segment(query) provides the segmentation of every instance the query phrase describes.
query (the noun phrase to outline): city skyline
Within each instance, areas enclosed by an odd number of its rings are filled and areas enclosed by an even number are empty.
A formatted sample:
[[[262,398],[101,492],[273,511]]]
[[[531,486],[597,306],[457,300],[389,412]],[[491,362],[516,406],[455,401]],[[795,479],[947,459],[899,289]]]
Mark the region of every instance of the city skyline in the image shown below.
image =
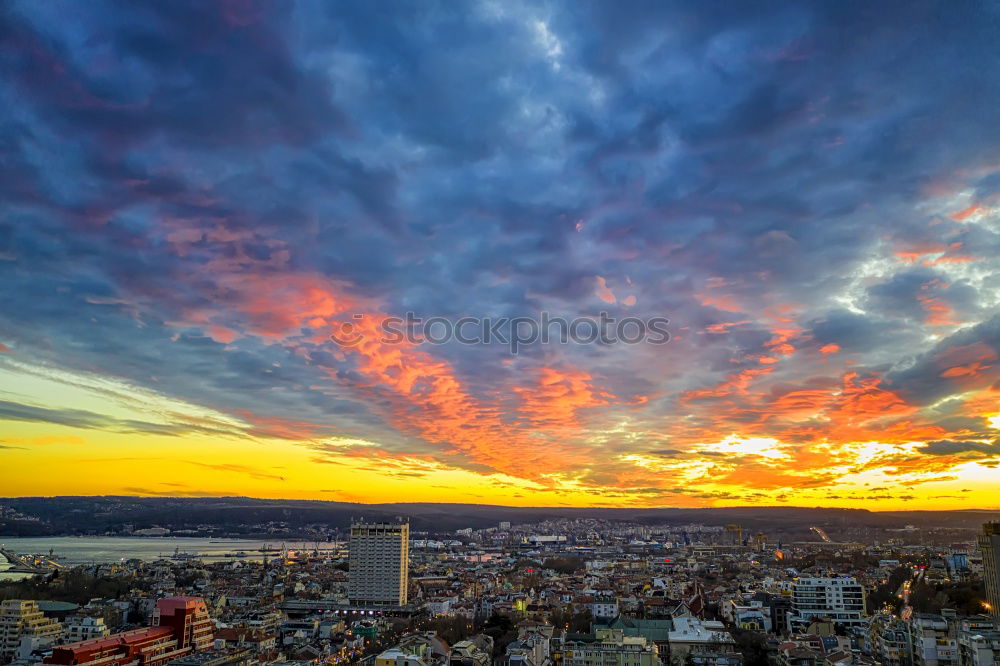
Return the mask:
[[[593,507],[711,507],[771,505],[907,510],[1000,509],[1000,101],[997,7],[983,3],[633,3],[268,3],[13,2],[0,13],[0,495],[244,496],[369,503],[424,502]],[[504,337],[551,321],[585,322],[567,338],[511,344]],[[585,323],[615,319],[614,339],[591,339]],[[425,324],[415,337],[385,335],[413,317]]]

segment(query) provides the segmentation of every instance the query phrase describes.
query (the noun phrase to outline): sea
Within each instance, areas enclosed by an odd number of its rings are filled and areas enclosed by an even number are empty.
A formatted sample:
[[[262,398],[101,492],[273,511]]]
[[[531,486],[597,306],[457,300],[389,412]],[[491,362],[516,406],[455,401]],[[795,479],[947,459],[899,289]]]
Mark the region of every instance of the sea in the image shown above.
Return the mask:
[[[277,552],[261,552],[261,549],[314,550],[327,551],[341,547],[338,543],[269,540],[220,539],[181,537],[10,537],[0,536],[0,546],[17,554],[42,554],[48,556],[50,551],[55,561],[66,566],[115,562],[130,559],[149,561],[173,556],[177,554],[194,555],[204,562],[231,561],[259,561],[265,557],[273,558]],[[14,580],[26,578],[32,574],[14,573],[6,571],[13,567],[3,562],[0,566],[0,580]],[[228,557],[239,552],[246,553],[246,558]]]

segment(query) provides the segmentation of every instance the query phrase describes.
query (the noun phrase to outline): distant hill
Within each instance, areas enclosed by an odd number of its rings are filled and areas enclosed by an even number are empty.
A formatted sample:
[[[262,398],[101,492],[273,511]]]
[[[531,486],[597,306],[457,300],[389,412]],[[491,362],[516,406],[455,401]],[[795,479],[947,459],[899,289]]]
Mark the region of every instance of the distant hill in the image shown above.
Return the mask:
[[[241,497],[185,498],[112,496],[63,496],[0,499],[0,504],[35,520],[0,518],[0,535],[15,536],[89,534],[121,531],[126,524],[138,529],[156,525],[174,530],[222,531],[232,534],[263,534],[275,529],[307,534],[311,526],[344,528],[354,519],[376,520],[407,516],[416,531],[444,532],[467,527],[478,528],[496,526],[498,522],[532,523],[553,519],[589,518],[657,524],[699,523],[709,525],[740,524],[751,530],[777,529],[796,532],[814,525],[837,530],[851,528],[898,528],[908,524],[925,527],[974,528],[989,520],[1000,520],[1000,513],[993,511],[908,511],[876,512],[860,509],[837,509],[790,507],[748,507],[689,509],[526,508],[487,505],[415,503],[370,504],[301,500],[270,500]]]

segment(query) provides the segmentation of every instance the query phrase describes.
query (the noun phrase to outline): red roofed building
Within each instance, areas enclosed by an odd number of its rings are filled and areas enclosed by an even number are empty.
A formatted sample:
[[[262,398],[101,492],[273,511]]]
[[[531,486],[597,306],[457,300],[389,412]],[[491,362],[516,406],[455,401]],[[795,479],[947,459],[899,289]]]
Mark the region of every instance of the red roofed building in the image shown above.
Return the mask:
[[[94,639],[55,647],[51,655],[43,663],[67,666],[156,666],[185,655],[212,647],[213,639],[213,628],[204,599],[197,597],[167,597],[157,601],[153,617],[153,626],[111,635],[105,638]]]

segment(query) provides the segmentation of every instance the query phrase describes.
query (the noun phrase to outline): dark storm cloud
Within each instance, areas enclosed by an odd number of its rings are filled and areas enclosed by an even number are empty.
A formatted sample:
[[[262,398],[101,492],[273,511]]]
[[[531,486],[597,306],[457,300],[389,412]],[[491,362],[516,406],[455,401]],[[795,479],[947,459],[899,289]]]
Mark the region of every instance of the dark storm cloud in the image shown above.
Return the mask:
[[[818,345],[836,344],[842,348],[851,350],[866,351],[875,346],[890,344],[889,336],[892,326],[887,320],[871,315],[857,314],[841,309],[832,311],[809,323],[813,337]]]

